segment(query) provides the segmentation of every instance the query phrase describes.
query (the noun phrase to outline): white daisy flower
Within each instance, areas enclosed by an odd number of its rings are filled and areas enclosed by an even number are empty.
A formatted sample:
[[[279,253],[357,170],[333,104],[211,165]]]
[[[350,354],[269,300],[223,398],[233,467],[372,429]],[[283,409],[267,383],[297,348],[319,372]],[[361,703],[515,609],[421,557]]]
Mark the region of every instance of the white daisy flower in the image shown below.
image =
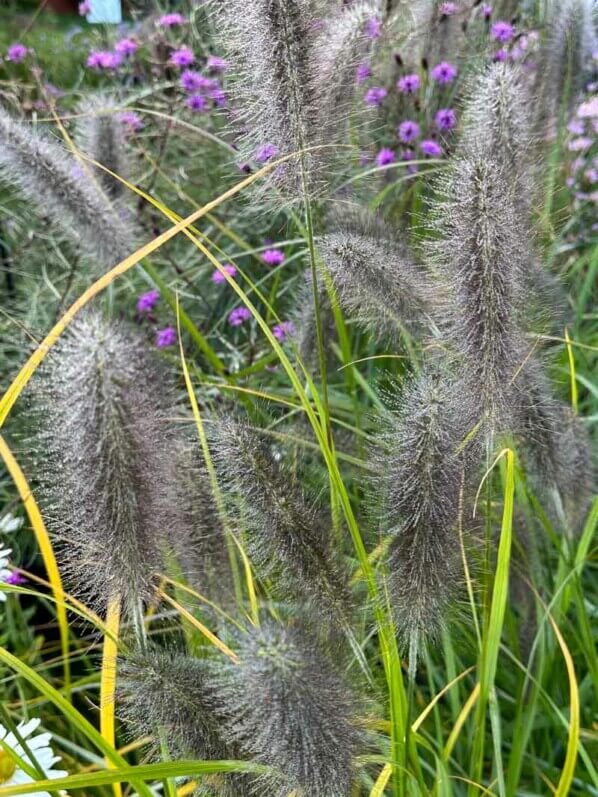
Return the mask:
[[[27,722],[21,722],[17,727],[18,732],[26,743],[38,766],[43,772],[46,779],[54,779],[64,777],[69,773],[65,771],[53,769],[54,764],[60,761],[60,757],[55,756],[50,746],[51,735],[47,733],[42,733],[36,736],[32,736],[40,724],[40,719],[32,719]],[[34,778],[24,771],[4,747],[0,747],[0,786],[9,786],[36,782]],[[5,745],[16,753],[22,760],[33,767],[34,763],[13,734],[0,724],[0,737]],[[49,797],[48,791],[33,792],[29,797]],[[4,552],[0,550],[0,561]]]
[[[0,519],[0,532],[5,533],[12,533],[18,530],[23,524],[23,519],[14,516],[10,513],[8,513]]]
[[[0,548],[0,582],[7,581],[11,575],[11,571],[6,567],[9,562],[9,557],[11,553],[11,549],[4,549]],[[6,601],[6,593],[0,590],[0,602]],[[2,782],[0,778],[0,783]]]

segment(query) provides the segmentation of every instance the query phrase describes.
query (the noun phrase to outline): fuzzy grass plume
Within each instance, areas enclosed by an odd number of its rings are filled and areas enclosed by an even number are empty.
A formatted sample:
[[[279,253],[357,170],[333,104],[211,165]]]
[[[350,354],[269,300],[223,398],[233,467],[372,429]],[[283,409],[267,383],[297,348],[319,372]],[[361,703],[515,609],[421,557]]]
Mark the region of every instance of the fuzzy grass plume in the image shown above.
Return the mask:
[[[438,185],[440,197],[433,206],[431,223],[439,238],[429,244],[430,261],[437,275],[444,276],[446,294],[450,300],[438,309],[437,316],[448,320],[448,337],[463,359],[470,388],[478,401],[478,412],[487,433],[491,436],[498,430],[507,428],[514,406],[513,377],[526,352],[520,324],[523,304],[525,300],[524,275],[531,258],[529,238],[514,199],[516,187],[506,164],[474,149],[468,154],[456,158],[445,178]]]
[[[239,639],[239,664],[227,663],[218,672],[219,685],[217,692],[221,712],[225,718],[223,729],[226,738],[257,762],[271,766],[280,772],[280,779],[271,781],[260,793],[275,797],[287,797],[293,789],[309,797],[349,797],[353,775],[353,761],[360,748],[361,736],[353,724],[356,709],[351,690],[338,674],[338,665],[332,662],[301,627],[288,628],[268,620]]]
[[[296,600],[300,606],[308,599],[313,609],[331,619],[344,620],[349,607],[348,592],[341,571],[332,553],[329,522],[306,498],[298,484],[275,458],[259,431],[227,417],[219,421],[213,431],[213,458],[224,487],[238,514],[237,526],[246,527],[248,552],[260,575],[273,580],[275,591]]]
[[[364,48],[363,27],[376,6],[364,1],[331,11],[330,6],[309,0],[224,0],[214,4],[218,32],[237,74],[232,86],[235,110],[243,137],[245,159],[260,161],[293,153],[303,153],[279,166],[273,175],[274,183],[293,199],[307,191],[320,190],[326,181],[325,172],[332,155],[332,149],[302,152],[308,148],[339,143],[353,94],[355,65]]]
[[[31,125],[19,120],[0,107],[0,178],[16,188],[25,198],[36,206],[41,215],[47,215],[89,259],[101,266],[113,266],[135,250],[134,234],[130,224],[102,189],[100,183],[91,179],[93,168],[79,161],[60,144],[46,135],[32,129]]]
[[[458,596],[463,579],[458,527],[461,491],[469,487],[471,462],[479,446],[467,437],[473,432],[475,423],[466,385],[453,380],[436,365],[431,364],[392,399],[396,409],[387,419],[381,432],[376,456],[374,492],[382,498],[382,527],[391,537],[388,560],[390,593],[398,635],[410,647],[410,667],[414,667],[422,639],[435,636],[443,625]]]
[[[359,210],[353,209],[342,214],[337,213],[331,222],[332,231],[317,240],[320,255],[337,293],[340,305],[350,318],[356,318],[364,327],[374,330],[382,338],[397,340],[406,330],[422,320],[429,297],[430,290],[425,274],[417,267],[408,248],[391,227],[380,218]]]
[[[155,574],[164,570],[166,553],[176,544],[184,545],[180,528],[173,534],[170,527],[171,509],[175,502],[172,438],[166,420],[168,401],[164,391],[164,374],[143,340],[121,323],[104,321],[99,314],[91,313],[75,321],[48,358],[36,385],[35,401],[38,429],[34,440],[37,471],[43,480],[41,492],[48,526],[60,548],[61,560],[77,591],[102,609],[110,598],[117,595],[135,617],[140,603],[152,598]]]
[[[124,128],[116,113],[117,103],[113,98],[97,95],[89,97],[79,105],[78,112],[84,116],[78,124],[77,137],[77,144],[84,153],[117,175],[128,179],[129,171]],[[122,183],[114,178],[103,170],[90,165],[96,178],[100,183],[108,196],[114,199],[121,197],[126,190]]]

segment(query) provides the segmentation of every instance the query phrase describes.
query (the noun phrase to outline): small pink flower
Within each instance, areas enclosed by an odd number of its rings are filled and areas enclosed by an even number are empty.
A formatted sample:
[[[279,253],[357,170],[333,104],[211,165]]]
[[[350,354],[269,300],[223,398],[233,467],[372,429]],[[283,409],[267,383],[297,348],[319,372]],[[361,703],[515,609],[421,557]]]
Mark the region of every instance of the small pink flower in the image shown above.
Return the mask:
[[[380,87],[371,87],[367,92],[365,96],[365,104],[372,106],[378,106],[382,104],[387,95],[387,89]]]
[[[133,39],[127,38],[123,38],[116,42],[114,48],[116,53],[126,57],[133,55],[137,50],[139,46]]]
[[[168,347],[173,345],[176,343],[177,337],[176,330],[170,326],[157,331],[156,336],[156,346],[160,348]]]
[[[457,9],[456,3],[452,2],[442,2],[439,7],[439,12],[441,16],[448,16],[452,15],[456,13]]]
[[[91,13],[91,4],[90,0],[83,0],[83,2],[80,2],[78,6],[78,12],[80,16],[85,16]]]
[[[405,94],[414,94],[420,89],[420,79],[418,74],[412,73],[414,74],[408,74],[400,78],[397,84],[399,92]]]
[[[393,163],[396,159],[394,151],[388,148],[382,148],[378,153],[376,157],[376,162],[379,167],[383,167]]]
[[[257,148],[255,155],[255,159],[257,163],[265,163],[278,155],[279,151],[277,146],[270,143],[267,143]]]
[[[261,257],[262,261],[267,265],[272,267],[282,265],[285,260],[285,256],[281,249],[271,248],[273,249],[267,249],[263,252]]]
[[[372,39],[375,39],[380,37],[382,30],[382,25],[380,20],[376,17],[372,17],[372,18],[368,20],[366,24],[365,29],[366,36]]]
[[[216,270],[212,273],[211,278],[214,283],[219,284],[226,282],[226,277],[218,270]],[[234,266],[230,264],[226,264],[222,266],[223,270],[232,278],[234,278],[238,272]]]
[[[17,41],[8,47],[6,59],[16,64],[21,63],[26,57],[29,51],[27,47]]]
[[[289,321],[284,321],[279,324],[272,326],[272,332],[274,336],[278,341],[282,342],[288,337],[292,337],[295,333],[295,327],[293,323]]]
[[[140,295],[137,301],[136,307],[138,312],[149,312],[154,309],[155,306],[159,300],[160,296],[160,291],[153,289]]]
[[[143,124],[139,116],[135,112],[131,111],[124,111],[119,114],[119,120],[121,124],[125,125],[129,133],[135,132],[143,128]]]
[[[356,71],[356,81],[358,84],[366,81],[371,75],[371,69],[369,65],[364,63],[357,66]]]
[[[218,56],[214,55],[209,55],[207,61],[207,69],[213,72],[223,72],[227,70],[228,64],[224,59]]]
[[[512,39],[514,34],[514,27],[508,22],[499,20],[492,25],[491,30],[491,36],[493,39],[502,43],[506,43]]]
[[[191,49],[186,46],[184,46],[177,50],[173,51],[169,59],[169,63],[172,65],[180,68],[189,66],[194,63],[195,57]]]
[[[185,24],[187,20],[179,13],[169,13],[160,17],[157,22],[157,25],[161,27],[170,27]]]
[[[240,326],[251,317],[250,311],[246,307],[242,306],[234,309],[229,313],[228,318],[228,322],[231,326],[236,327]]]

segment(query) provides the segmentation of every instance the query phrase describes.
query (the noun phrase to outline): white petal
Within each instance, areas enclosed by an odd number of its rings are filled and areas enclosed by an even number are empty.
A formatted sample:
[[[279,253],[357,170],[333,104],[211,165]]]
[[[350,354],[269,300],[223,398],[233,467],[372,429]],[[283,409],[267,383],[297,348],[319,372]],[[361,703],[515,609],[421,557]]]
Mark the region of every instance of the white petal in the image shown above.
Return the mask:
[[[33,733],[39,726],[42,721],[38,718],[33,718],[26,722],[21,722],[17,727],[19,734],[25,739]]]
[[[45,732],[29,740],[28,745],[31,749],[38,749],[44,747],[48,747],[51,739],[51,735],[52,734]]]

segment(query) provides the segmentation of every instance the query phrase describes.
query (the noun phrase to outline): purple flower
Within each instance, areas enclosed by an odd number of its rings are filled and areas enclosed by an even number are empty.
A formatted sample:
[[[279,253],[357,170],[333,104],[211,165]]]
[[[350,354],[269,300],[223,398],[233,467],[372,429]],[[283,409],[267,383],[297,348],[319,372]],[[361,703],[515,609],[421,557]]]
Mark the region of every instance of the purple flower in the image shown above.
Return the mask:
[[[227,70],[228,65],[227,61],[220,57],[215,55],[209,55],[207,61],[207,67],[210,71],[215,72],[223,72]]]
[[[415,154],[412,150],[408,149],[401,152],[401,159],[406,162],[411,161],[415,159]],[[407,165],[407,173],[412,174],[417,173],[418,169],[418,166],[414,164]]]
[[[410,120],[406,120],[399,125],[398,132],[399,140],[403,143],[409,143],[419,137],[420,133],[420,126],[414,121]]]
[[[160,17],[157,22],[157,25],[161,27],[169,27],[177,25],[181,25],[185,23],[186,19],[179,13],[169,13]]]
[[[489,4],[483,4],[482,7],[481,12],[483,16],[487,19],[491,17],[493,10],[491,5]]]
[[[208,110],[208,103],[206,99],[203,95],[199,94],[193,94],[187,99],[186,104],[189,109],[195,112],[202,112]]]
[[[359,65],[356,69],[356,79],[357,83],[362,83],[366,81],[371,75],[371,69],[369,65],[365,63]]]
[[[503,62],[507,61],[508,57],[508,53],[505,49],[501,48],[494,53],[493,60],[496,62]]]
[[[212,274],[211,278],[214,283],[219,284],[226,282],[226,278],[219,270],[215,270]],[[226,264],[221,267],[232,279],[237,275],[237,270],[232,264]]]
[[[285,260],[285,256],[283,252],[278,249],[275,248],[271,249],[266,249],[262,254],[261,258],[264,263],[269,266],[277,266],[282,264]]]
[[[242,306],[234,309],[229,313],[228,318],[228,322],[231,326],[236,327],[240,326],[251,317],[250,311],[246,307]]]
[[[365,100],[366,104],[373,106],[378,106],[383,102],[387,95],[387,89],[380,87],[371,87],[367,92],[365,96]]]
[[[491,25],[491,36],[494,40],[505,43],[511,40],[514,34],[514,28],[509,22],[499,20]]]
[[[133,55],[137,50],[139,46],[135,41],[129,38],[123,38],[116,42],[115,47],[115,52],[125,57]]]
[[[30,50],[21,43],[17,42],[9,46],[6,57],[8,61],[10,61],[16,64],[20,63],[24,60]]]
[[[396,157],[394,151],[388,148],[382,148],[378,153],[376,157],[376,162],[379,167],[383,167],[392,163],[396,160]]]
[[[20,573],[14,571],[7,575],[2,578],[3,583],[10,585],[19,586],[28,582]]]
[[[223,90],[218,81],[214,81],[212,86],[209,88],[208,93],[209,96],[216,106],[220,107],[226,105],[226,96]]]
[[[140,295],[137,301],[136,307],[138,312],[148,312],[153,310],[160,297],[160,292],[155,288]]]
[[[432,69],[431,76],[438,84],[443,85],[451,83],[457,76],[458,72],[455,66],[447,62],[441,62]]]
[[[128,132],[135,132],[143,128],[143,124],[139,116],[135,112],[129,111],[124,111],[119,114],[119,121],[127,127]]]
[[[189,92],[193,92],[204,89],[208,89],[213,86],[213,81],[197,72],[192,70],[186,70],[181,73],[180,82],[183,89]]]
[[[91,4],[90,0],[83,0],[83,2],[80,2],[78,6],[78,12],[80,16],[85,16],[91,13]]]
[[[425,139],[420,144],[420,148],[422,152],[425,156],[434,157],[440,157],[442,154],[442,149],[440,145],[435,141],[431,139]]]
[[[177,337],[176,330],[172,327],[169,326],[157,331],[156,336],[156,346],[160,348],[168,347],[173,345],[176,343]]]
[[[268,161],[277,155],[279,151],[277,146],[271,143],[266,144],[262,145],[256,150],[255,157],[256,162],[260,163],[264,163]]]
[[[448,16],[452,15],[456,13],[457,9],[456,3],[452,2],[443,2],[439,7],[439,13],[443,16]]]
[[[420,89],[420,79],[418,74],[412,73],[414,74],[408,74],[400,78],[397,84],[399,92],[405,94],[414,94]]]
[[[380,20],[376,17],[373,17],[367,21],[365,28],[365,32],[367,37],[374,39],[380,37],[382,30],[382,25]]]
[[[180,68],[190,66],[195,61],[195,57],[191,49],[186,46],[184,46],[180,49],[173,51],[168,62],[173,65]]]
[[[285,340],[289,336],[293,336],[295,333],[295,327],[293,323],[289,321],[284,321],[279,324],[272,326],[272,332],[274,336],[277,340],[281,342]]]
[[[569,142],[568,147],[569,151],[575,152],[582,151],[591,147],[593,143],[593,139],[586,137],[579,137]]]
[[[453,129],[456,124],[456,114],[454,110],[449,108],[445,108],[438,111],[435,116],[435,120],[436,124],[440,130],[448,131]]]
[[[108,51],[91,51],[86,62],[88,67],[96,70],[103,69],[109,69],[113,70],[118,68],[122,62],[123,57],[121,54]]]

